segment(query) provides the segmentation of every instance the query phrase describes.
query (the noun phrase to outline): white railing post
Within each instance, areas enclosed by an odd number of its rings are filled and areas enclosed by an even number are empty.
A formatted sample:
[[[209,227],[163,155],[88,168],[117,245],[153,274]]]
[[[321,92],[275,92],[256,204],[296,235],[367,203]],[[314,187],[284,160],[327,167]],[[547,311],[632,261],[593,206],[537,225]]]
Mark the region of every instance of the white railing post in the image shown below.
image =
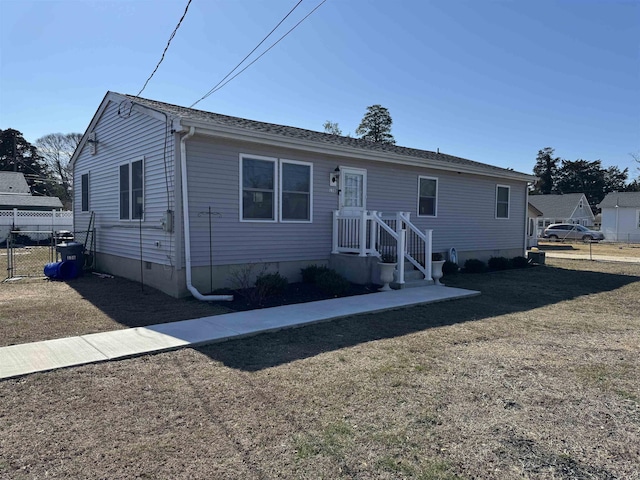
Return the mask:
[[[371,211],[369,216],[373,217],[369,223],[369,242],[368,253],[371,254],[377,253],[376,245],[377,243],[377,225],[373,218],[377,216],[377,211]]]
[[[331,253],[333,254],[337,254],[338,252],[338,211],[334,209],[333,214],[333,219],[332,224],[333,222],[332,243],[332,249]]]
[[[396,233],[400,234],[400,232],[403,228],[403,223],[402,212],[396,212],[396,224],[395,229]]]
[[[15,208],[13,210],[13,227],[11,228],[15,228],[15,225],[17,225],[18,221],[17,222],[18,216],[18,210],[19,209]]]
[[[401,228],[397,240],[397,269],[398,273],[397,284],[405,284],[405,259],[404,261],[405,253],[405,248],[406,230]]]
[[[366,256],[366,245],[367,223],[367,210],[362,210],[361,215],[359,229],[359,256]]]
[[[433,229],[425,229],[425,236],[426,239],[425,244],[425,271],[426,269],[425,279],[431,281],[432,279],[431,273],[432,271],[432,237]]]

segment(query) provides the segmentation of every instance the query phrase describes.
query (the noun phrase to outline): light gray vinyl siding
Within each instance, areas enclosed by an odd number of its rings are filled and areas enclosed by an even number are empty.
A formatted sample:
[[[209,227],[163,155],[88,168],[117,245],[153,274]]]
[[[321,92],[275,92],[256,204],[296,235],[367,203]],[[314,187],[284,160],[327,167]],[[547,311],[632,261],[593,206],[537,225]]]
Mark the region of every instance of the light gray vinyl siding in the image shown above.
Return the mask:
[[[144,218],[142,225],[143,261],[172,265],[175,260],[175,242],[170,234],[163,231],[161,227],[162,216],[167,209],[175,209],[174,142],[173,135],[167,134],[167,152],[163,155],[165,140],[165,122],[134,109],[130,115],[118,115],[118,103],[109,103],[94,129],[98,143],[96,155],[91,154],[91,146],[87,143],[75,163],[74,172],[75,185],[79,186],[82,174],[89,173],[89,210],[95,212],[96,248],[98,252],[140,260],[140,222],[136,220],[119,220],[119,165],[144,158]],[[73,206],[75,227],[77,231],[86,230],[91,212],[81,212],[81,188],[75,188]]]
[[[214,265],[256,262],[327,259],[331,251],[332,211],[338,208],[338,193],[330,191],[329,176],[337,166],[367,169],[366,209],[390,213],[401,211],[410,211],[413,222],[422,229],[433,229],[434,251],[443,251],[455,246],[460,251],[494,250],[523,248],[524,243],[526,183],[422,168],[385,164],[298,151],[216,140],[195,136],[187,142],[188,174],[191,230],[192,266],[209,266],[209,237],[208,208],[221,215],[212,217],[212,233],[211,237]],[[313,163],[313,223],[265,223],[240,221],[239,165],[241,153],[308,162]],[[419,175],[438,178],[437,217],[417,217]],[[510,186],[509,219],[496,219],[496,184]]]

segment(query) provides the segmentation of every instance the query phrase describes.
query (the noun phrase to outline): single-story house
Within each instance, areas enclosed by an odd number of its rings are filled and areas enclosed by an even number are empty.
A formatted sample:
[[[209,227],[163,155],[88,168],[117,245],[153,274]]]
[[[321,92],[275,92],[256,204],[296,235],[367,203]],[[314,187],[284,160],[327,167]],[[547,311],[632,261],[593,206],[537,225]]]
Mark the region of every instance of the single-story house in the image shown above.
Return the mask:
[[[5,242],[11,230],[16,229],[23,231],[51,231],[62,224],[52,220],[56,214],[59,218],[63,213],[54,211],[63,207],[59,197],[33,196],[23,173],[19,172],[10,172],[0,171],[0,243]],[[40,240],[44,237],[34,233],[29,235],[34,240]]]
[[[469,258],[511,257],[525,254],[528,187],[534,176],[450,155],[222,115],[112,92],[107,92],[71,160],[74,178],[74,223],[79,230],[88,227],[91,211],[95,214],[96,260],[99,269],[149,284],[177,297],[190,293],[199,298],[217,288],[228,286],[239,272],[265,267],[295,281],[300,279],[300,268],[311,264],[330,264],[357,281],[374,281],[373,264],[383,250],[404,259],[430,279],[431,251],[446,253],[455,247],[460,264]],[[405,262],[398,262],[397,282],[403,284]]]
[[[566,223],[579,224],[588,227],[593,227],[595,217],[586,197],[583,193],[571,193],[567,194],[529,195],[529,202],[543,214],[538,218],[538,235],[540,236],[542,232],[548,225],[556,223]]]
[[[640,243],[640,192],[611,192],[603,199],[599,205],[601,209],[602,219],[602,224],[601,231],[604,233],[606,240],[636,243]]]
[[[42,211],[44,210],[49,211],[62,208],[62,204],[59,198],[46,196],[33,196],[29,187],[23,173],[19,172],[8,172],[2,171],[0,174],[0,210],[10,210],[16,208],[22,210]]]

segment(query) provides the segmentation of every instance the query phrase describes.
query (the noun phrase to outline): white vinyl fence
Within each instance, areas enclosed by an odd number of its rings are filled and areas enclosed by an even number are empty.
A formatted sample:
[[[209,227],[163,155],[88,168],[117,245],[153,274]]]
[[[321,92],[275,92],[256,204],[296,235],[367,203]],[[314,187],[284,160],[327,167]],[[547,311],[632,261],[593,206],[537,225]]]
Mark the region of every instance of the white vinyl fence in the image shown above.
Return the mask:
[[[57,232],[61,230],[66,230],[73,231],[73,213],[70,211],[56,210],[46,211],[14,210],[0,210],[0,243],[5,242],[11,230],[16,230],[34,232],[44,231],[53,232]],[[33,240],[38,240],[34,237]]]

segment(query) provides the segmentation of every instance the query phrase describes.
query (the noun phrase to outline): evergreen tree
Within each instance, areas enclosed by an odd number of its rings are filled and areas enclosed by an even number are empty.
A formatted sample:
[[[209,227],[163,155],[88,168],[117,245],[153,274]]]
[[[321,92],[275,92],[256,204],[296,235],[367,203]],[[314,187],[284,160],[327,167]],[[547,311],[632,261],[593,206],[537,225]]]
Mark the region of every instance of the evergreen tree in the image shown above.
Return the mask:
[[[0,170],[5,171],[23,172],[33,194],[48,195],[54,193],[55,189],[51,182],[51,177],[50,172],[45,163],[38,153],[36,147],[32,145],[24,138],[22,133],[14,129],[9,128],[5,130],[0,130]]]
[[[367,111],[355,133],[363,139],[374,142],[379,143],[395,144],[395,140],[391,133],[392,120],[388,110],[380,105],[367,106]]]
[[[533,194],[547,194],[556,193],[556,186],[558,171],[558,166],[560,162],[560,157],[553,157],[554,149],[550,147],[546,147],[538,152],[535,165],[533,171],[538,178],[534,186]]]

